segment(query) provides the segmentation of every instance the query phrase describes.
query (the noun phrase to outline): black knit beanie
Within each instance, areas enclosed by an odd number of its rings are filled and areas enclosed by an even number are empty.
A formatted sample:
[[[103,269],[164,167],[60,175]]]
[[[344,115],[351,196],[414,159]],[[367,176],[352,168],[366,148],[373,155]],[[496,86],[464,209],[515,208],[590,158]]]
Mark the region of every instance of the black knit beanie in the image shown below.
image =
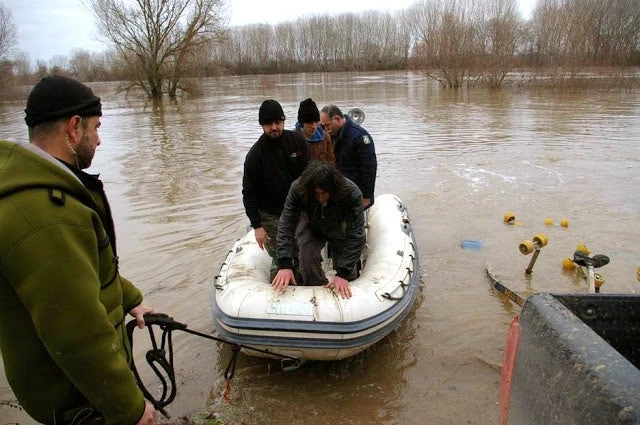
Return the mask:
[[[300,102],[298,113],[298,122],[302,124],[305,123],[315,123],[320,121],[320,116],[319,111],[315,102],[310,98],[308,98]]]
[[[280,104],[276,101],[272,99],[268,99],[263,102],[260,107],[259,112],[259,124],[262,125],[281,120],[285,120],[285,116],[282,108]]]
[[[29,95],[27,101],[25,121],[28,127],[34,127],[39,124],[74,115],[85,116],[102,116],[100,97],[95,96],[91,88],[74,79],[58,75],[53,75],[44,78],[34,86]]]

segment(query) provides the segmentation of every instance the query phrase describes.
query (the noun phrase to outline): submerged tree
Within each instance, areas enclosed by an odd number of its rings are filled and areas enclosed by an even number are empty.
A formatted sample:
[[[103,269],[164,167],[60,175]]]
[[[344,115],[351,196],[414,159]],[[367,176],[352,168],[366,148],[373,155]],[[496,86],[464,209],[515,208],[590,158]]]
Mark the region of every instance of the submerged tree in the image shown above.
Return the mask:
[[[224,38],[226,29],[222,21],[223,0],[84,0],[94,13],[98,30],[107,41],[113,44],[121,59],[125,62],[131,85],[141,87],[151,99],[161,99],[164,93],[174,100],[179,90],[185,89],[181,82],[199,52]]]
[[[640,3],[636,0],[538,0],[532,16],[533,30],[533,50],[542,65],[561,66],[567,69],[576,69],[581,66],[600,65],[637,65],[640,42]]]
[[[515,0],[491,0],[485,4],[481,11],[483,15],[482,22],[480,50],[480,61],[481,67],[484,71],[484,78],[488,86],[493,89],[500,87],[507,74],[511,71],[515,64],[515,57],[518,47],[522,41],[523,26],[518,15],[517,8]]]
[[[473,9],[474,4],[459,0],[424,0],[414,4],[411,16],[411,23],[415,36],[414,55],[428,76],[436,80],[444,87],[458,89],[478,78],[476,70],[478,66],[478,51],[479,27],[474,20],[476,16]]]
[[[439,82],[442,86],[455,89],[479,83],[485,84],[491,88],[499,88],[514,65],[516,53],[522,38],[523,26],[518,14],[515,0],[423,0],[412,7],[408,20],[414,36],[413,54],[415,63],[425,70],[426,74]]]

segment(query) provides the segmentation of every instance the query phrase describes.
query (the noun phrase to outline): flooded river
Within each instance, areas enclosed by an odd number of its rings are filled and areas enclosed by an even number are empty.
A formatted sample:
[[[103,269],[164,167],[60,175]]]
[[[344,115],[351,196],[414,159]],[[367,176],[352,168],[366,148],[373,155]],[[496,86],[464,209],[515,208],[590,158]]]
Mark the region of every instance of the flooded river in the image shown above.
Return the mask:
[[[577,93],[460,91],[443,90],[419,73],[392,72],[228,77],[206,80],[202,97],[159,107],[117,94],[111,83],[93,86],[103,99],[102,142],[90,171],[102,173],[116,221],[122,273],[141,287],[148,304],[201,332],[212,332],[210,301],[213,279],[233,242],[243,235],[248,223],[240,198],[243,157],[262,132],[257,120],[259,104],[268,97],[281,101],[287,118],[286,128],[294,127],[299,101],[311,96],[319,106],[333,102],[345,110],[358,106],[367,114],[363,125],[375,140],[378,162],[376,194],[395,193],[407,203],[420,254],[422,288],[415,307],[400,328],[378,344],[352,359],[326,363],[309,363],[292,372],[283,372],[277,361],[240,356],[231,388],[232,403],[223,401],[224,373],[230,358],[230,347],[176,331],[174,341],[178,394],[168,409],[174,419],[209,410],[226,424],[495,424],[498,420],[500,373],[507,327],[519,309],[489,289],[483,267],[490,263],[501,280],[524,296],[536,292],[585,292],[585,282],[576,274],[562,270],[562,258],[571,256],[579,242],[612,259],[601,271],[606,277],[604,293],[636,293],[640,288],[635,275],[640,262],[640,93],[582,91]],[[0,104],[1,137],[25,142],[24,103]],[[530,276],[523,273],[531,258],[518,253],[518,243],[542,232],[549,238]],[[16,409],[0,404],[0,423],[32,424]],[[0,403],[12,398],[3,375],[0,381]],[[569,227],[545,226],[545,218],[569,220]],[[521,224],[507,227],[502,218],[510,210]],[[461,249],[463,239],[480,242],[480,250]]]

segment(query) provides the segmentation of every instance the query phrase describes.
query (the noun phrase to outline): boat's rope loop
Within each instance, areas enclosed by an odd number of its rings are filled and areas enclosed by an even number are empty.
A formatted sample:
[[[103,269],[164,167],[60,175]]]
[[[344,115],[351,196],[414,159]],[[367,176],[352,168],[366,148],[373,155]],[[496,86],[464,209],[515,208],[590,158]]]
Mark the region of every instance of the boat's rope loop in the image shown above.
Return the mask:
[[[381,297],[393,301],[397,301],[402,299],[405,295],[407,291],[407,287],[410,285],[403,280],[399,280],[398,283],[401,285],[399,286],[402,290],[402,293],[400,297],[395,297],[391,294],[398,288],[396,287],[392,292],[388,292],[381,294]],[[412,274],[413,274],[414,270],[409,267],[406,267],[406,272],[408,277],[411,278]],[[410,256],[412,263],[415,262],[415,258],[412,254]]]
[[[148,330],[152,347],[146,354],[146,359],[152,369],[156,374],[162,385],[162,394],[158,400],[154,398],[143,384],[135,365],[135,361],[132,358],[131,367],[138,384],[146,399],[150,401],[156,409],[169,419],[170,415],[163,409],[174,400],[177,390],[173,360],[172,331],[178,330],[208,339],[227,344],[232,345],[232,356],[224,374],[226,382],[224,397],[227,402],[231,401],[229,396],[231,379],[234,375],[238,354],[242,348],[259,352],[286,359],[297,361],[297,358],[275,353],[269,351],[231,342],[221,338],[188,329],[187,325],[176,321],[167,315],[160,313],[149,313],[144,316],[146,326]],[[127,333],[132,353],[133,351],[133,332],[138,322],[134,319],[126,323]],[[162,331],[161,343],[159,347],[152,329],[154,325],[159,326]]]
[[[390,294],[392,293],[387,292],[380,295],[384,298],[392,301],[396,301],[400,300],[405,296],[406,290],[406,286],[407,286],[403,281],[399,281],[400,285],[400,288],[402,288],[402,295],[399,297],[395,297]]]

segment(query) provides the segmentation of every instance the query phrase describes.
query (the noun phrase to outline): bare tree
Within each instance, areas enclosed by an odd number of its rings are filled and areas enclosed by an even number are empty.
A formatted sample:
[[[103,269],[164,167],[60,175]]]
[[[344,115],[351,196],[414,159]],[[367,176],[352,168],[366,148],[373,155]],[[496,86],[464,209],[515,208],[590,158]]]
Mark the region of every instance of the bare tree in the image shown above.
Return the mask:
[[[82,81],[96,81],[97,77],[95,69],[98,62],[98,60],[94,58],[92,53],[83,49],[77,49],[72,52],[72,54],[68,64],[71,71],[75,77]]]
[[[632,65],[637,58],[640,39],[640,3],[636,0],[539,0],[533,15],[533,27],[534,53],[538,56],[539,64],[550,66],[560,66],[566,71],[578,70],[580,66],[589,65]]]
[[[7,93],[13,79],[13,69],[11,61],[6,57],[12,50],[16,42],[16,30],[11,13],[1,2],[0,4],[0,92],[2,92],[3,98]]]
[[[17,37],[17,33],[11,12],[0,2],[0,58],[2,58],[9,53],[16,43]]]
[[[606,65],[612,65],[619,64],[626,65],[631,62],[640,41],[640,2],[630,0],[586,0],[578,1],[574,0],[566,6],[573,10],[576,24],[572,27],[576,29],[569,37],[574,57],[580,57],[589,64]]]
[[[40,79],[50,74],[49,68],[46,62],[47,61],[45,61],[41,59],[37,59],[36,62],[36,69],[35,73],[36,79]]]
[[[28,56],[25,52],[19,52],[14,55],[13,64],[13,69],[14,75],[19,83],[24,85],[29,83],[32,75],[32,69],[31,62]]]
[[[65,55],[54,55],[49,61],[49,69],[52,74],[65,74],[69,72],[69,58]]]
[[[132,87],[140,86],[151,99],[161,99],[165,92],[172,100],[176,97],[178,90],[185,90],[181,82],[199,50],[208,47],[224,38],[227,31],[222,20],[223,0],[84,0],[94,14],[99,32],[109,42],[113,44],[120,57],[126,62]]]
[[[438,81],[442,86],[457,89],[470,84],[477,79],[476,69],[478,65],[478,56],[480,49],[479,24],[473,20],[477,17],[474,10],[475,3],[468,3],[463,0],[423,0],[422,3],[417,3],[413,6],[414,26],[413,30],[416,35],[416,42],[414,53],[428,76]]]
[[[566,44],[566,28],[569,24],[566,18],[562,0],[539,0],[533,13],[533,30],[534,46],[535,52],[538,58],[538,65],[549,66],[557,66],[560,62],[564,52],[564,47]]]
[[[481,66],[485,71],[485,78],[489,87],[495,89],[501,85],[508,72],[513,68],[515,61],[515,55],[522,36],[522,31],[515,0],[490,0],[484,4],[485,9],[481,12],[485,14],[481,20],[484,24],[482,41],[483,49],[481,56],[483,58]]]

